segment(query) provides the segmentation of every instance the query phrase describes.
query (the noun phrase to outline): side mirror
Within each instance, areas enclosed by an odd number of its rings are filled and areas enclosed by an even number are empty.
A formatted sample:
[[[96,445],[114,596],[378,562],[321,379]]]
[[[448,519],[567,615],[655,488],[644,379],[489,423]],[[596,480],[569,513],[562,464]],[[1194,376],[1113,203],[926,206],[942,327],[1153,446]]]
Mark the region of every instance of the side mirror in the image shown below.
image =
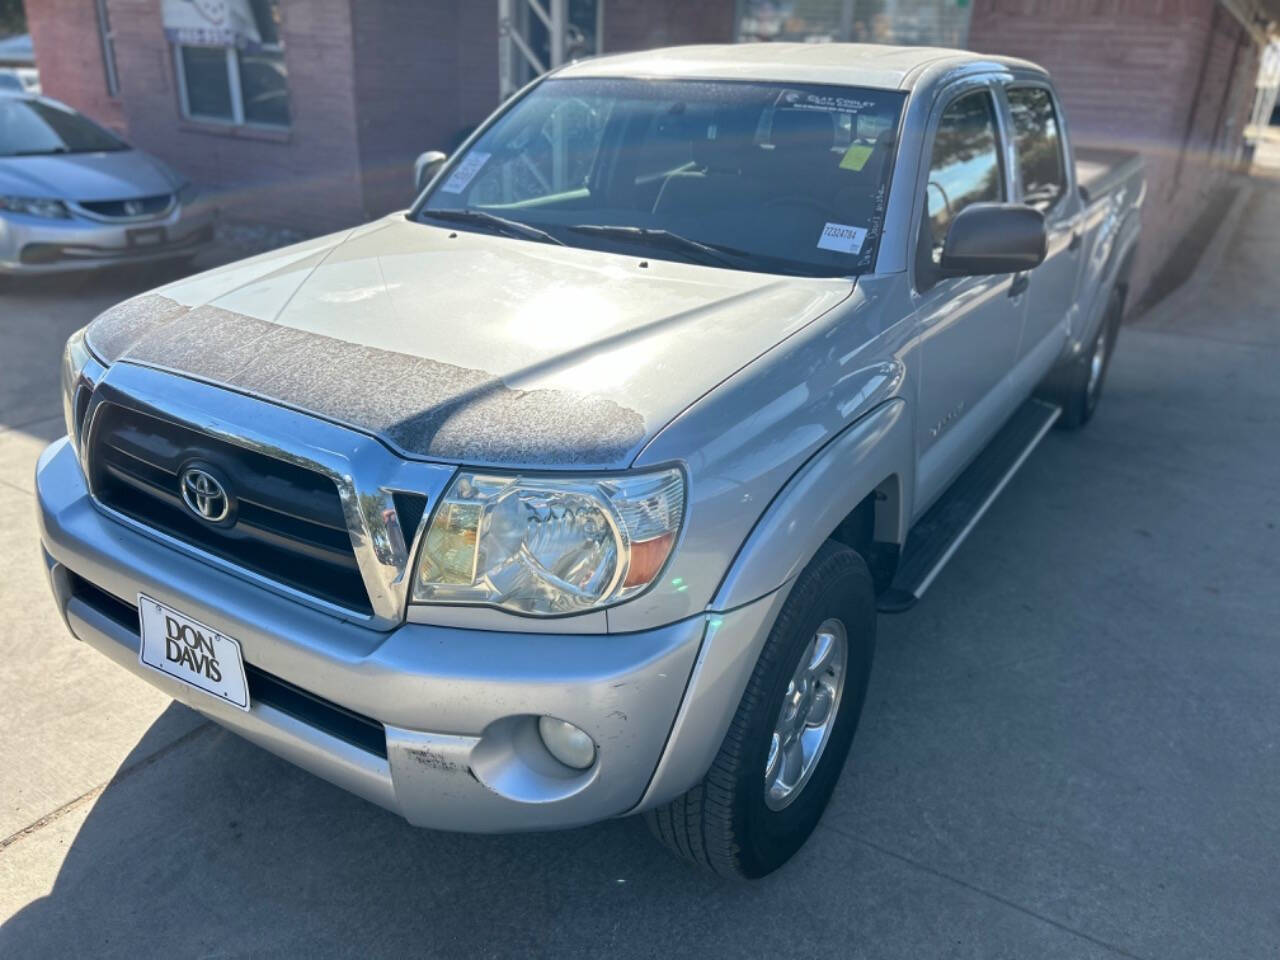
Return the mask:
[[[435,176],[448,159],[445,153],[438,151],[427,151],[418,156],[414,164],[414,186],[415,194],[420,193]]]
[[[953,275],[985,275],[1011,273],[1032,269],[1044,260],[1046,253],[1046,235],[1043,212],[1030,207],[1011,203],[976,203],[964,208],[951,223],[945,240],[940,266],[947,273]]]

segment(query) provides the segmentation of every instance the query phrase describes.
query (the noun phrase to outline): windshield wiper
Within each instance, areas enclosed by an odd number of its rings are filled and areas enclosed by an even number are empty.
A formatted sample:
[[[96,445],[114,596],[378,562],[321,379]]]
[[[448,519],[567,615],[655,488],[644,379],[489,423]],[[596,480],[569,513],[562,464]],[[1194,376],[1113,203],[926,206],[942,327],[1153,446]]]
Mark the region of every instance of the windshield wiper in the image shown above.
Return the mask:
[[[747,253],[733,248],[705,243],[664,229],[621,225],[578,224],[566,227],[571,232],[614,239],[638,241],[654,247],[700,256],[704,263],[708,261],[725,266],[739,266],[751,256]]]
[[[516,236],[557,245],[565,245],[562,241],[545,231],[531,225],[483,211],[467,209],[457,210],[422,210],[422,216],[441,220],[488,225],[509,236]]]

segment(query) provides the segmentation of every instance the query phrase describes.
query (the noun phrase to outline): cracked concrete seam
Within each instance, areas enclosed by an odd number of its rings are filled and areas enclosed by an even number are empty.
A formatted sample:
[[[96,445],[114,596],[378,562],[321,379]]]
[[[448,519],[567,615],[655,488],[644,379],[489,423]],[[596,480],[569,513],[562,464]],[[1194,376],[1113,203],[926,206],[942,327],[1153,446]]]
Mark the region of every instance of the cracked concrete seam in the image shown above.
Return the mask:
[[[10,835],[0,839],[0,854],[16,843],[36,833],[101,795],[106,789],[141,771],[215,727],[212,721],[206,720],[189,731],[132,764],[122,767],[112,778],[58,807]]]

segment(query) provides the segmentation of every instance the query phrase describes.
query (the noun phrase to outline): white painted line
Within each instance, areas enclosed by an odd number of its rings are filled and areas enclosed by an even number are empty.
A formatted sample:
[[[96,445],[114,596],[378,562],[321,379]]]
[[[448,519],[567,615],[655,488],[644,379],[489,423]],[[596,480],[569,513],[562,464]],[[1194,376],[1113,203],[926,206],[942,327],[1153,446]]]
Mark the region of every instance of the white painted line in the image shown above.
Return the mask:
[[[977,510],[913,593],[917,600],[921,598],[933,581],[995,500],[1061,414],[1061,408],[1055,406],[1052,413],[1024,450]],[[1032,401],[1047,407],[1042,401],[1036,400]]]

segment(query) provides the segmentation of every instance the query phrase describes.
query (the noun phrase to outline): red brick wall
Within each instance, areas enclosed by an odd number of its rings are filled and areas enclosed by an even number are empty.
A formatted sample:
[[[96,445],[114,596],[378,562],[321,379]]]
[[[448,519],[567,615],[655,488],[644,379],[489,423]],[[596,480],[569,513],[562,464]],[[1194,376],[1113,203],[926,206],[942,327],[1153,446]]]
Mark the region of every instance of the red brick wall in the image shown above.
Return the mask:
[[[121,82],[130,130],[135,142],[165,158],[198,182],[230,187],[228,214],[316,231],[336,229],[360,221],[363,213],[357,151],[349,8],[347,0],[283,0],[282,27],[290,95],[291,127],[286,133],[238,130],[181,119],[172,53],[163,36],[159,0],[109,0],[118,33],[128,24],[130,33],[119,42]]]
[[[26,0],[27,20],[41,74],[42,89],[45,94],[66,103],[112,129],[125,133],[125,122],[120,102],[108,95],[94,4],[85,0]]]
[[[282,17],[293,126],[288,131],[274,132],[188,121],[182,119],[172,51],[164,35],[160,0],[108,0],[121,92],[118,104],[94,96],[104,85],[92,3],[87,0],[45,0],[30,4],[32,26],[37,38],[37,58],[45,88],[97,119],[122,126],[132,144],[155,155],[195,182],[224,189],[224,213],[229,216],[276,223],[312,232],[337,229],[365,219],[358,159],[349,0],[283,0]]]
[[[498,105],[497,6],[493,0],[379,0],[351,3],[359,149],[363,173],[365,207],[371,217],[405,205],[410,201],[412,160],[425,149],[450,150]],[[734,3],[728,0],[695,4],[674,0],[606,0],[604,49],[611,52],[680,43],[727,42],[732,38]]]
[[[119,101],[107,97],[92,0],[40,0],[27,4],[45,90],[122,132],[136,145],[156,155],[193,180],[225,190],[224,212],[230,216],[278,223],[311,232],[340,228],[403,206],[410,202],[412,160],[425,149],[452,149],[463,132],[481,122],[498,104],[496,2],[487,0],[282,0],[283,31],[293,124],[287,133],[238,128],[182,120],[172,52],[163,34],[160,0],[107,0],[114,33],[121,90]],[[682,43],[729,41],[732,37],[734,0],[689,3],[684,0],[608,0],[605,13],[605,50],[616,51]]]
[[[377,3],[352,3],[355,88],[365,207],[371,217],[408,205],[412,198],[412,164],[417,155],[428,149],[451,150],[460,140],[462,134],[483,120],[498,102],[496,3],[447,0],[381,0]]]
[[[496,3],[482,2],[467,2],[463,1],[459,14],[456,71],[459,101],[458,121],[463,126],[474,126],[486,118],[499,103],[497,27],[497,14]]]
[[[1019,56],[1039,63],[1053,73],[1074,141],[1138,150],[1145,156],[1149,188],[1144,213],[1144,235],[1134,278],[1134,294],[1138,297],[1222,181],[1226,157],[1233,157],[1241,133],[1242,89],[1252,89],[1257,53],[1243,28],[1215,0],[975,0],[968,45],[978,51]],[[1233,107],[1237,115],[1223,124],[1223,113]]]

